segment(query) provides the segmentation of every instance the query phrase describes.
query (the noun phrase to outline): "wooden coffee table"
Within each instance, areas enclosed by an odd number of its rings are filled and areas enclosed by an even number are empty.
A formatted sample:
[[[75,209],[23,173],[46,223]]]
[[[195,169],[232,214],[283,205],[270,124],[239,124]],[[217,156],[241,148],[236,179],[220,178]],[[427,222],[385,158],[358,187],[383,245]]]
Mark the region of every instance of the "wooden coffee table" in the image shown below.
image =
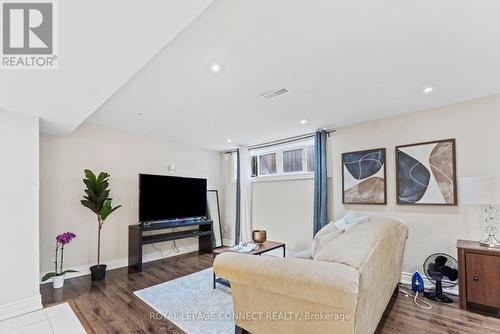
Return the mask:
[[[286,255],[286,247],[285,243],[270,241],[266,241],[255,250],[247,253],[241,253],[239,254],[261,255],[264,253],[277,249],[282,248],[283,250],[283,257],[287,256]],[[217,255],[228,252],[240,253],[231,250],[232,246],[224,246],[219,248],[213,249],[213,254],[214,260]],[[213,275],[213,288],[215,289],[217,283],[230,287],[230,282],[220,277],[216,277],[215,272]]]

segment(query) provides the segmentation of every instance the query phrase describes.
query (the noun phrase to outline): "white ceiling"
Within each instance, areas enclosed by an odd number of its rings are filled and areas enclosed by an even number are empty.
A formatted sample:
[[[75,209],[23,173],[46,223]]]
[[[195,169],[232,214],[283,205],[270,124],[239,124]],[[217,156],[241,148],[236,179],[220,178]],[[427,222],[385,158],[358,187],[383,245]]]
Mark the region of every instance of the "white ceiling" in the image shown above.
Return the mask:
[[[180,32],[210,4],[213,0],[159,0],[137,1],[109,0],[57,1],[58,6],[56,16],[59,21],[59,27],[57,35],[59,47],[59,66],[57,70],[0,70],[0,109],[35,115],[41,118],[42,129],[45,133],[60,134],[70,133],[140,69],[147,61]]]
[[[217,0],[181,34],[157,54],[140,72],[112,97],[90,118],[90,122],[173,139],[215,149],[226,149],[238,144],[250,144],[330,126],[336,127],[500,93],[500,1],[421,0],[417,1],[388,0],[384,1],[294,0]],[[260,97],[262,93],[285,86],[290,93],[266,101]],[[211,73],[206,68],[214,59],[223,65],[221,73]],[[436,93],[426,96],[420,91],[428,85],[436,86]],[[307,125],[298,124],[301,119],[310,120]],[[225,142],[227,138],[233,139],[232,145]]]
[[[0,107],[26,112],[41,110],[45,122],[71,130],[96,109],[89,122],[149,135],[162,137],[213,149],[226,149],[238,144],[250,144],[311,131],[319,127],[336,127],[434,107],[500,93],[500,2],[492,0],[461,1],[451,0],[388,0],[381,2],[366,0],[349,1],[329,0],[216,0],[194,20],[211,1],[153,1],[105,1],[71,1],[73,9],[66,14],[60,1],[61,38],[60,70],[40,73],[0,73]],[[260,99],[260,94],[285,86],[290,92],[271,100]],[[220,73],[211,73],[207,68],[215,60],[224,66]],[[423,96],[422,89],[430,85],[437,87],[433,94]],[[93,11],[97,2],[105,13]],[[298,124],[302,118],[310,121],[307,125]],[[140,67],[156,52],[155,56],[139,71]],[[85,59],[91,57],[90,66],[85,65]],[[72,37],[66,30],[75,32],[78,37]],[[232,145],[225,142],[227,138],[233,139]],[[187,28],[173,38],[189,22]]]

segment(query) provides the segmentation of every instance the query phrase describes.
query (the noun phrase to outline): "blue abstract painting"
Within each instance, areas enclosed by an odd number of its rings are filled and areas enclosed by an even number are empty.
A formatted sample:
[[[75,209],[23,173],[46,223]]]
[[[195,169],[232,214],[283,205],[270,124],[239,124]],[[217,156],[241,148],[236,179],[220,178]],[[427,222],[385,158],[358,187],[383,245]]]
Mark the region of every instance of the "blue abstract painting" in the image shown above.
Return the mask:
[[[457,199],[456,180],[455,143],[454,139],[399,146],[396,148],[397,180],[397,200],[398,204],[407,205],[427,204],[428,205],[456,205]]]

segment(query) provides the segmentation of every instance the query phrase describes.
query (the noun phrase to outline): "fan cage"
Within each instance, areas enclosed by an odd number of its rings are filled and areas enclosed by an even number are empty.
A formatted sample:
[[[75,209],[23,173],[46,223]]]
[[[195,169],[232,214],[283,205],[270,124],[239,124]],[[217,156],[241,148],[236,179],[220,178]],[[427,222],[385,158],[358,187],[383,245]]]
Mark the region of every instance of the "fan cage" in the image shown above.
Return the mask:
[[[442,256],[447,258],[445,265],[458,270],[458,262],[455,258],[448,254],[444,253],[436,253],[427,257],[427,258],[424,262],[423,267],[423,271],[429,281],[436,285],[436,279],[432,278],[428,272],[428,268],[429,264],[435,261],[438,256]],[[449,280],[444,278],[441,280],[443,288],[450,288],[456,286],[458,283],[458,279],[454,281]]]

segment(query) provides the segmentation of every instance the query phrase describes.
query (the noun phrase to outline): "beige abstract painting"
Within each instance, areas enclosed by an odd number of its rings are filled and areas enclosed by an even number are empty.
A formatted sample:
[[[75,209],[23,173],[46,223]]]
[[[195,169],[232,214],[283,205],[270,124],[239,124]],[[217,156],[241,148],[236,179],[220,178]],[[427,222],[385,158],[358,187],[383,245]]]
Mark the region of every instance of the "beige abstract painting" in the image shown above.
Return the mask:
[[[352,152],[342,154],[343,180],[343,204],[386,204],[386,152],[384,148],[376,149]]]

